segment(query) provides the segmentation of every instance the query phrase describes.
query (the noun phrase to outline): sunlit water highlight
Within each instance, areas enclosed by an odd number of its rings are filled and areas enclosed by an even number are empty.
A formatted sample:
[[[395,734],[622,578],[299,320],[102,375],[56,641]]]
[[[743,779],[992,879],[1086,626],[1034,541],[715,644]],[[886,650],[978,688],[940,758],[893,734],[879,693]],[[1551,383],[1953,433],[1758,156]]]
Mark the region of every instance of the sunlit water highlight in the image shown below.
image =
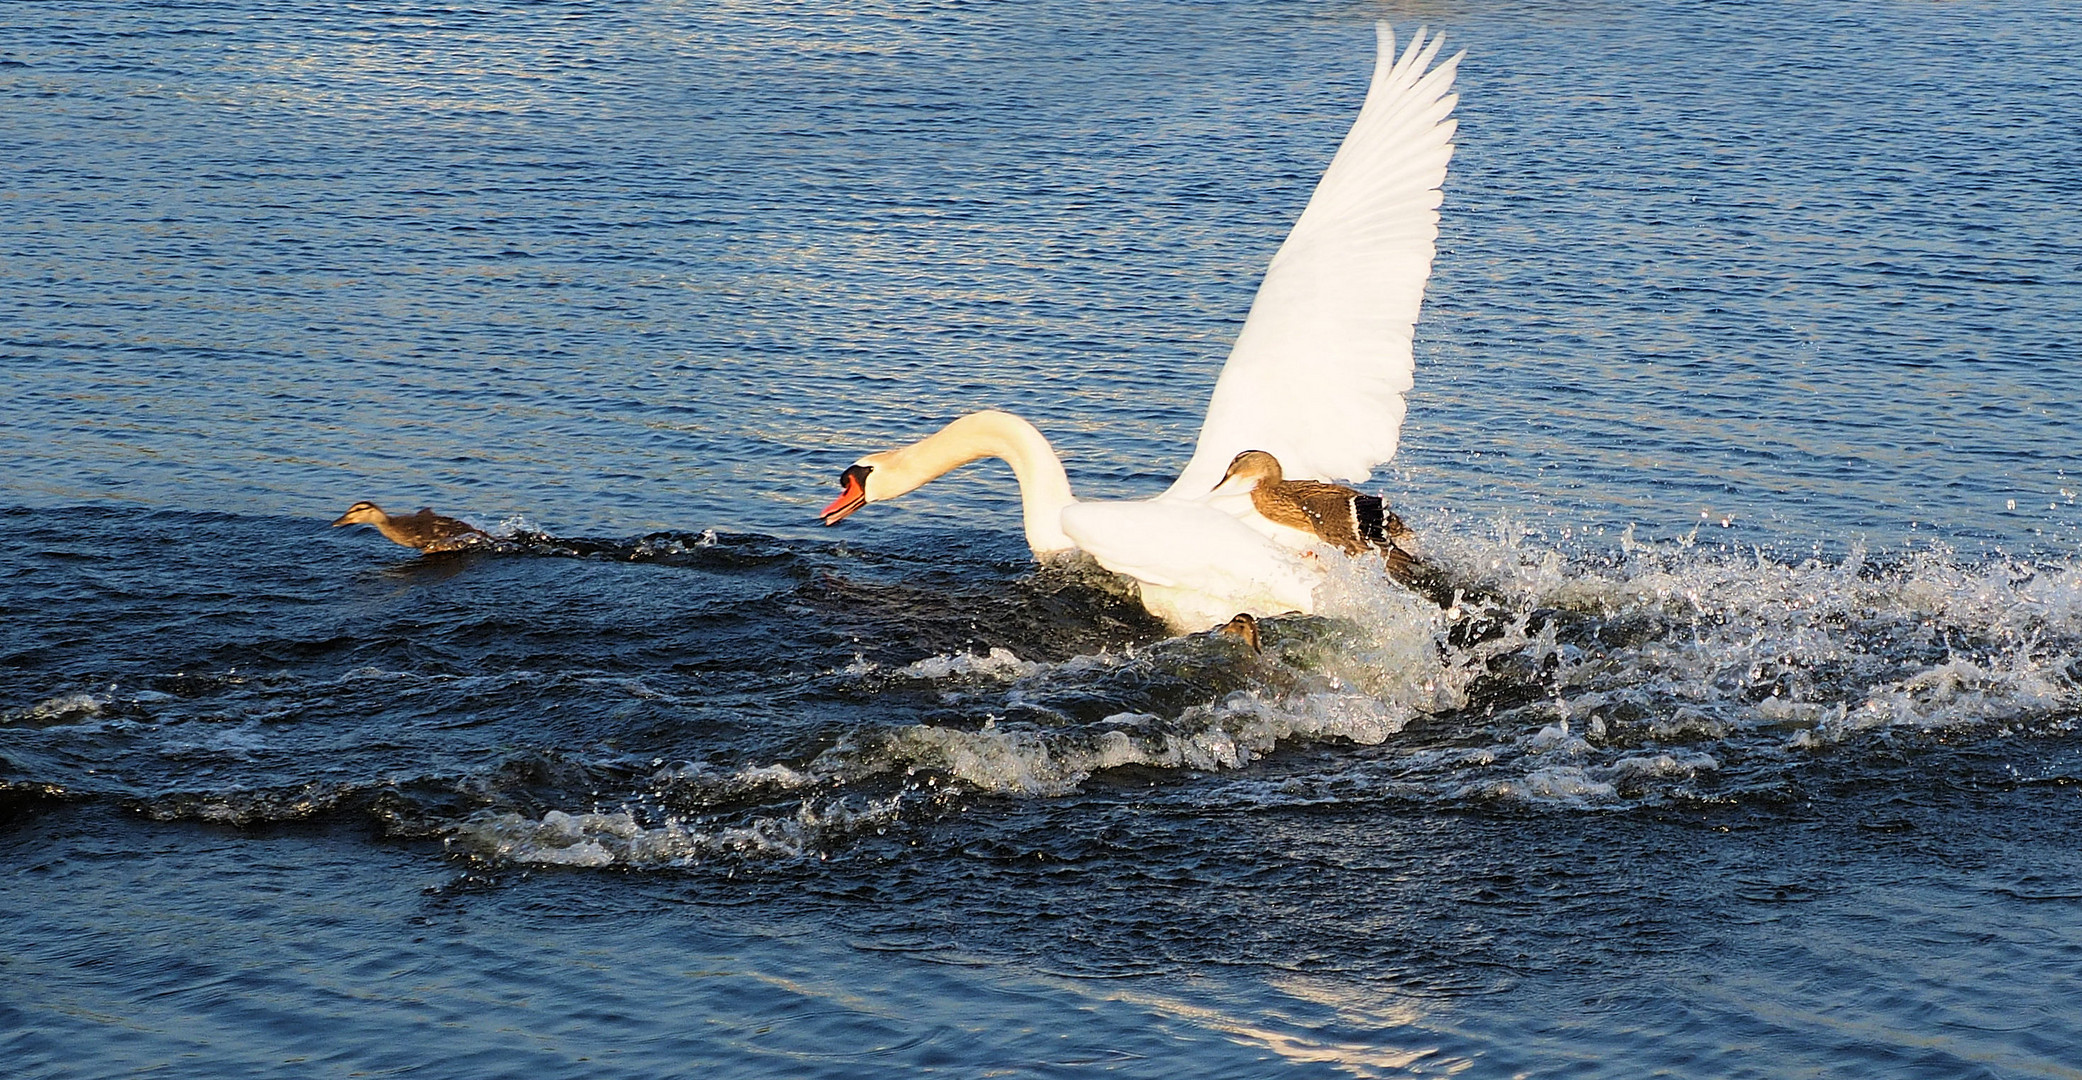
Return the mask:
[[[13,165],[0,198],[0,906],[0,1039],[12,1075],[1085,1075],[2076,1076],[2082,665],[2077,236],[2073,14],[1997,4],[1661,8],[1619,16],[1484,4],[1386,11],[1465,46],[1460,131],[1402,455],[1377,481],[1463,591],[1448,609],[1341,566],[1327,618],[1268,620],[1262,655],[1218,634],[1169,639],[1106,574],[1026,558],[1008,475],[982,466],[825,532],[810,519],[844,464],[981,404],[1025,413],[1059,442],[1082,492],[1151,494],[1181,465],[1227,337],[1364,89],[1375,10],[1333,5],[871,7],[538,4],[485,10],[20,4],[0,37],[0,135]],[[327,522],[358,497],[464,515],[502,538],[484,551],[424,558]]]

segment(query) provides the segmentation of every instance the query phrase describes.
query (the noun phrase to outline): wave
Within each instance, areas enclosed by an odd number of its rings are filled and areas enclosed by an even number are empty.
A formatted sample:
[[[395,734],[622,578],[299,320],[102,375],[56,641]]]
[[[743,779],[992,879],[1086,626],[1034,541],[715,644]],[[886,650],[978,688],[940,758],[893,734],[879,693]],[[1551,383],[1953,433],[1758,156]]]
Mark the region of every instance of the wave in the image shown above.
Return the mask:
[[[336,671],[189,672],[64,687],[0,715],[8,741],[0,782],[40,798],[114,798],[151,817],[245,826],[339,815],[374,818],[388,835],[440,838],[458,856],[504,863],[662,867],[709,860],[819,857],[992,800],[1077,800],[1135,782],[1214,806],[1368,802],[1567,813],[1781,805],[1818,766],[1880,774],[1895,756],[2073,738],[2082,707],[2082,567],[2070,559],[1964,561],[1946,550],[1796,559],[1622,535],[1616,551],[1560,551],[1505,525],[1486,537],[1435,535],[1427,545],[1451,587],[1443,605],[1388,584],[1376,563],[1335,564],[1323,616],[1264,620],[1262,654],[1218,633],[1168,639],[1118,614],[1134,600],[1095,567],[1046,567],[1015,576],[754,536],[662,533],[619,542],[570,541],[509,529],[517,554],[673,563],[698,571],[682,588],[699,596],[711,574],[756,575],[747,600],[726,608],[700,600],[692,627],[615,625],[613,647],[597,646],[601,615],[538,626],[504,615],[377,647],[355,636],[328,649],[386,658]],[[656,582],[608,577],[603,596],[625,606]],[[531,666],[490,671],[469,649]],[[838,655],[806,669],[809,647]]]
[[[602,816],[554,811],[535,821],[505,814],[464,826],[451,843],[522,862],[667,866],[729,853],[795,854],[968,797],[1065,798],[1112,771],[1240,775],[1284,748],[1345,745],[1355,751],[1286,770],[1278,785],[1220,784],[1221,798],[1263,801],[1401,800],[1428,805],[1514,805],[1574,812],[1779,801],[1813,757],[1866,738],[1879,758],[1900,752],[1899,739],[1974,733],[1991,738],[2073,735],[2082,706],[2082,569],[2069,562],[1961,564],[1936,551],[1882,565],[1855,551],[1836,562],[1775,563],[1764,557],[1636,544],[1612,556],[1573,561],[1504,544],[1465,545],[1443,557],[1483,601],[1441,611],[1383,585],[1365,566],[1345,567],[1328,617],[1269,621],[1262,659],[1213,634],[1044,664],[1004,651],[936,655],[889,671],[858,659],[838,674],[886,689],[904,682],[930,683],[957,714],[939,721],[854,728],[789,775],[789,788],[818,792],[793,810],[718,828],[621,808]],[[1117,702],[1173,673],[1218,664],[1249,673],[1249,685],[1171,712],[1124,710],[1081,721],[1077,700],[1100,689]],[[876,779],[896,784],[868,798]]]

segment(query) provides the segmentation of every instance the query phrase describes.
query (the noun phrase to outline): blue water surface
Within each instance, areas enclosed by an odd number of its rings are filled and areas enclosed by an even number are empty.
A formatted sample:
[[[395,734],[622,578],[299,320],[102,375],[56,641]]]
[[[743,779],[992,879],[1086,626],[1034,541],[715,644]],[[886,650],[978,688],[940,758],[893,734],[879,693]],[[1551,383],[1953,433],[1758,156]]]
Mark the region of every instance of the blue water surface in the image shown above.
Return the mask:
[[[2082,337],[2082,10],[2005,2],[1224,4],[155,3],[18,0],[0,7],[0,912],[0,1055],[12,1076],[63,1076],[2073,1076],[2081,1058],[2082,790]],[[1456,141],[1400,454],[1371,480],[1490,606],[1451,616],[1372,577],[1343,579],[1334,618],[1268,620],[1262,656],[1225,637],[1169,637],[1105,574],[1030,562],[1009,471],[981,463],[826,531],[815,520],[846,464],[986,405],[1020,412],[1055,440],[1082,495],[1153,495],[1177,473],[1259,277],[1364,98],[1378,18],[1464,47]],[[509,538],[496,552],[424,557],[327,522],[362,499],[464,516]]]

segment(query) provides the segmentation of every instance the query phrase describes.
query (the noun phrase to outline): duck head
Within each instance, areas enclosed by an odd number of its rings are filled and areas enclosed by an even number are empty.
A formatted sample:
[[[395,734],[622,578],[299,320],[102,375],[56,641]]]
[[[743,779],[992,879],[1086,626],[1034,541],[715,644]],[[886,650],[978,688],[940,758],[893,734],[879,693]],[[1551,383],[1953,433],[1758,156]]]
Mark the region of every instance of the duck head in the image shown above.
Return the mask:
[[[370,501],[359,501],[354,504],[339,518],[330,524],[335,527],[357,524],[375,524],[388,516]]]
[[[1238,613],[1227,623],[1216,629],[1215,633],[1238,638],[1254,653],[1262,652],[1261,639],[1258,623],[1255,617],[1248,613]]]
[[[1236,455],[1213,490],[1219,491],[1233,481],[1238,481],[1244,490],[1255,488],[1260,482],[1268,480],[1276,482],[1283,480],[1283,470],[1278,460],[1271,454],[1261,450],[1247,450]]]

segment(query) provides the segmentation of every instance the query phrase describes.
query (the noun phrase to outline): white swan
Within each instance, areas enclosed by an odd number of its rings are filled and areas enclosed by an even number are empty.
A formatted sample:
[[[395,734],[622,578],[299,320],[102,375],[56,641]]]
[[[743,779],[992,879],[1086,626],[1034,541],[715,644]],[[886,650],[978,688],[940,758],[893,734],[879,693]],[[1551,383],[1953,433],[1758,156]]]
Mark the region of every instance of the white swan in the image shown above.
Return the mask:
[[[1241,612],[1263,615],[1312,611],[1321,571],[1309,554],[1278,542],[1279,529],[1253,511],[1247,496],[1212,494],[1237,453],[1258,449],[1276,456],[1288,479],[1364,480],[1394,453],[1414,369],[1412,338],[1433,256],[1457,97],[1448,93],[1461,55],[1431,66],[1442,42],[1419,31],[1398,60],[1389,25],[1380,22],[1377,68],[1358,118],[1270,266],[1214,390],[1194,454],[1174,485],[1151,500],[1078,501],[1050,443],[1028,422],[997,410],[969,414],[911,445],[861,458],[841,475],[842,492],[820,515],[829,526],[869,503],[894,499],[965,463],[992,456],[1009,462],[1021,488],[1026,539],[1037,557],[1080,549],[1107,569],[1136,579],[1146,608],[1180,633],[1207,629]]]

